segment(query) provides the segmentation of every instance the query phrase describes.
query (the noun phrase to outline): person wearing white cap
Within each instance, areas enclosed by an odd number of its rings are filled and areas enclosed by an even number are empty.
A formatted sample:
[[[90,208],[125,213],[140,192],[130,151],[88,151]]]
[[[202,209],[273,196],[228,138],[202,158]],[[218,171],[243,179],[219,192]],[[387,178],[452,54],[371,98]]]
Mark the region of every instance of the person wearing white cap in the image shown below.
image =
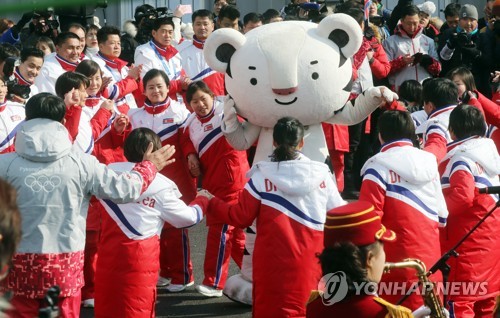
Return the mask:
[[[419,8],[419,15],[420,23],[423,27],[423,31],[422,33],[436,41],[438,34],[439,36],[439,31],[431,22],[430,24],[430,19],[435,12],[436,8],[435,4],[431,1],[427,1],[422,4],[416,6]]]

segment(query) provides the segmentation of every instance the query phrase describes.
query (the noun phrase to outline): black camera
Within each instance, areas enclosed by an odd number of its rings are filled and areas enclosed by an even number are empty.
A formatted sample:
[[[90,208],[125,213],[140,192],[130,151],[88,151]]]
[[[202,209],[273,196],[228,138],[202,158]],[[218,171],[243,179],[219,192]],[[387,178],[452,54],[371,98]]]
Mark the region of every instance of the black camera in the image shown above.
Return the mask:
[[[287,5],[284,9],[285,16],[285,20],[313,20],[320,15],[320,10],[321,6],[319,4],[312,2],[306,2],[308,3],[296,4],[291,3]],[[305,13],[302,16],[301,13]]]
[[[58,306],[58,302],[60,291],[60,287],[58,286],[53,286],[47,290],[44,300],[47,306],[39,310],[39,318],[55,318],[60,317],[60,311]]]
[[[53,31],[51,30],[56,30],[58,29],[60,25],[58,21],[56,20],[51,19],[52,15],[52,13],[47,10],[35,10],[33,17],[33,18],[38,19],[38,22],[35,27],[35,33],[39,35],[46,35],[46,33]],[[48,26],[48,30],[44,30],[45,26]]]
[[[471,45],[472,41],[471,36],[467,33],[463,31],[461,32],[459,32],[456,37],[458,46],[462,47],[466,47]]]
[[[6,80],[5,81],[8,90],[7,97],[8,100],[13,100],[15,94],[16,95],[24,99],[28,99],[31,93],[30,86],[24,85],[19,84],[17,79],[14,75],[14,70],[16,66],[18,59],[13,57],[8,57],[5,61],[3,69],[4,76]]]
[[[381,16],[370,16],[369,18],[369,22],[370,22],[376,26],[381,27],[383,27],[385,23],[385,18]]]
[[[136,21],[140,21],[138,32],[136,36],[136,40],[141,44],[147,43],[151,38],[151,33],[153,29],[154,21],[161,18],[171,18],[175,15],[166,7],[159,7],[157,8],[151,8],[141,12],[137,12],[135,16]]]

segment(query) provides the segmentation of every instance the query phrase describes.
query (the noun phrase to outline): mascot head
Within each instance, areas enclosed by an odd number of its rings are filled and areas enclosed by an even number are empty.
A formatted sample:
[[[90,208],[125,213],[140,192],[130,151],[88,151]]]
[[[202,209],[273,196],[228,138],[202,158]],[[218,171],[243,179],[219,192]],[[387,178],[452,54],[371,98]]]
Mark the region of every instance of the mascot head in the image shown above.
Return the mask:
[[[318,24],[308,22],[290,21],[268,24],[253,30],[244,35],[232,29],[218,29],[206,41],[204,51],[206,62],[212,69],[226,74],[225,81],[227,90],[235,101],[237,112],[253,124],[264,127],[273,127],[279,118],[289,115],[297,118],[305,125],[317,124],[329,118],[347,102],[351,90],[352,78],[352,68],[350,57],[357,52],[362,42],[362,33],[358,23],[352,18],[344,14],[335,14],[325,18]]]

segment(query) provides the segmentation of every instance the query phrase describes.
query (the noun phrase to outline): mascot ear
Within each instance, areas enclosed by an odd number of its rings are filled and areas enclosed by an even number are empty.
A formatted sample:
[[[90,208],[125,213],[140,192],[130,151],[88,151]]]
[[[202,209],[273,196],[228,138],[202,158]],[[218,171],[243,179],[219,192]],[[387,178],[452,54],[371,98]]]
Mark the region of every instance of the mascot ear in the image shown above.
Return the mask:
[[[231,77],[230,68],[230,60],[235,51],[242,47],[246,41],[246,37],[238,31],[228,28],[223,28],[213,32],[208,38],[205,43],[203,52],[207,64],[214,70],[222,73],[226,73]]]
[[[338,46],[345,58],[349,58],[357,52],[362,44],[363,36],[360,26],[353,18],[346,14],[336,13],[338,14],[333,14],[323,19],[318,26],[318,34],[322,37],[329,39],[338,45]]]

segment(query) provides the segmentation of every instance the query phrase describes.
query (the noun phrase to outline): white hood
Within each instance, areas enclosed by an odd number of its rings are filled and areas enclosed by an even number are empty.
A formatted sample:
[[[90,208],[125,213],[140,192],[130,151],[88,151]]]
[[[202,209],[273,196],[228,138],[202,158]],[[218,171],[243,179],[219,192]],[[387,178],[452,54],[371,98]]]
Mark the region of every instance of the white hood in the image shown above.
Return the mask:
[[[254,165],[247,175],[247,177],[251,177],[257,170],[260,171],[265,178],[270,180],[280,191],[293,196],[303,196],[318,188],[318,187],[325,178],[331,177],[331,173],[326,165],[320,162],[312,161],[306,157],[301,155],[297,160],[284,161],[280,162],[268,162],[262,161]]]
[[[470,158],[471,160],[480,164],[484,169],[488,175],[492,176],[500,174],[500,158],[497,151],[496,147],[494,143],[491,139],[487,138],[473,138],[459,145],[447,154],[443,161],[452,156],[458,154],[464,157]]]
[[[362,172],[363,174],[368,164],[373,163],[384,166],[386,168],[395,172],[406,181],[413,184],[422,184],[427,183],[439,177],[438,174],[437,163],[434,155],[416,148],[407,146],[405,147],[397,147],[378,154],[369,159],[363,168]]]
[[[31,161],[42,162],[49,162],[54,161],[64,156],[70,152],[72,147],[67,129],[60,123],[49,119],[31,119],[23,123],[17,132],[15,144],[16,153],[25,158]]]

